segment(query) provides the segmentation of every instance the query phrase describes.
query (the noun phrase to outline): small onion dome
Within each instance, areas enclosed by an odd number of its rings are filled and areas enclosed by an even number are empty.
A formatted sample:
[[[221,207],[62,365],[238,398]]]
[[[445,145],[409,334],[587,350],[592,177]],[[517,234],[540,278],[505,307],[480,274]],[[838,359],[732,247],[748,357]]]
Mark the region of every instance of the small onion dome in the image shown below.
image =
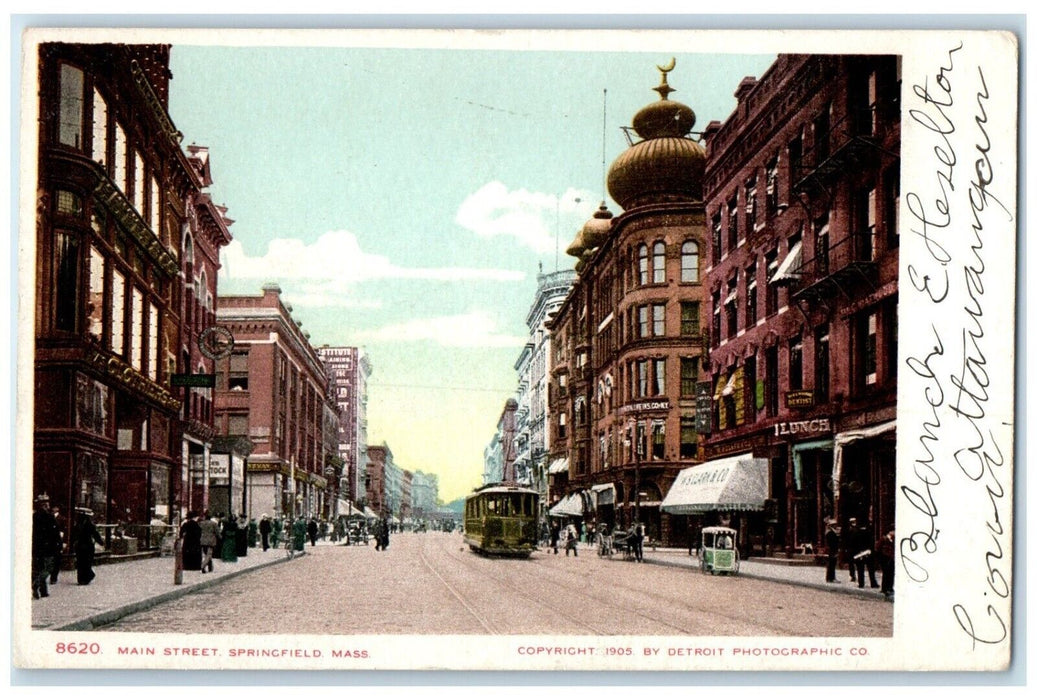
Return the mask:
[[[641,109],[634,117],[633,124],[635,131],[643,140],[629,148],[614,161],[608,173],[608,190],[613,199],[625,209],[645,204],[687,200],[700,201],[702,196],[702,184],[705,161],[705,148],[687,136],[695,125],[695,115],[689,106],[667,99],[673,89],[667,84],[667,74],[675,65],[672,60],[667,68],[659,67],[662,74],[662,83],[655,89],[662,99]]]
[[[589,258],[588,254],[598,247],[605,241],[610,230],[613,215],[602,201],[600,207],[578,232],[575,238],[566,251],[568,255],[583,259]]]
[[[608,209],[603,201],[592,217],[586,222],[581,230],[582,239],[588,250],[599,247],[606,239],[611,227],[612,212]]]

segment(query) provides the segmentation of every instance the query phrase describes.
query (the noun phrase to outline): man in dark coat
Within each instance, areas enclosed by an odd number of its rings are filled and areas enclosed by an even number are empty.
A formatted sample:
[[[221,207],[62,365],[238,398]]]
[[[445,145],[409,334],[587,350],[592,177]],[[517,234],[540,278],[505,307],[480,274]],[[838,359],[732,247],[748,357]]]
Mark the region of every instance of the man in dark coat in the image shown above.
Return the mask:
[[[859,588],[863,588],[865,583],[864,576],[865,569],[867,569],[871,588],[879,588],[876,577],[875,556],[873,549],[872,536],[868,526],[858,526],[856,518],[850,518],[849,523],[850,530],[849,535],[849,551],[851,558],[850,565],[851,579],[856,581]]]
[[[270,545],[270,537],[272,530],[272,523],[268,515],[264,513],[262,516],[258,526],[262,544],[262,548],[264,552],[268,550]]]
[[[881,591],[888,600],[893,596],[894,590],[895,540],[895,531],[891,528],[876,544],[876,548],[882,572],[882,578]]]
[[[237,522],[236,541],[236,553],[237,557],[243,557],[247,556],[248,542],[248,521],[244,513],[239,515]]]
[[[183,569],[189,571],[199,571],[202,567],[202,546],[201,541],[202,529],[197,520],[197,513],[189,510],[180,530],[180,535],[182,539],[182,551]]]
[[[104,545],[97,529],[92,520],[92,511],[87,508],[76,508],[78,519],[72,537],[72,547],[76,558],[77,579],[78,585],[87,585],[96,577],[92,568],[95,555],[95,544]]]
[[[825,542],[827,553],[826,582],[831,583],[839,582],[836,578],[836,570],[839,548],[840,539],[838,529],[834,521],[829,518],[826,522]]]
[[[631,543],[635,560],[639,562],[643,562],[643,552],[644,530],[643,524],[639,522],[635,522],[631,530],[632,532],[632,539]]]
[[[237,522],[232,513],[223,520],[221,556],[222,561],[227,562],[237,562],[237,543],[238,529]]]
[[[307,533],[311,543],[311,546],[315,546],[317,538],[318,532],[318,524],[315,518],[311,518],[307,525]]]
[[[60,554],[60,532],[57,522],[50,509],[49,495],[41,493],[36,499],[32,530],[32,555],[31,570],[33,599],[49,596],[47,583],[54,565],[54,558]]]
[[[301,517],[294,520],[291,527],[292,541],[292,548],[296,551],[302,551],[304,550],[307,533],[307,528],[306,521]]]

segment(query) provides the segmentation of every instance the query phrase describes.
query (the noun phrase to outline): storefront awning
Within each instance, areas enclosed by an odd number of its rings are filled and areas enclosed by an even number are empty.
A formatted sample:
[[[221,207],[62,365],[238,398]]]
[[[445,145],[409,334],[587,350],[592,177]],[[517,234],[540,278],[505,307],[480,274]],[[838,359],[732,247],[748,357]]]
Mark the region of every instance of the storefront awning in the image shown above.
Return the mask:
[[[365,506],[363,510],[364,515],[369,518],[378,518],[377,514],[372,511],[369,507]]]
[[[802,259],[802,241],[795,243],[769,282],[776,285],[781,284],[786,284],[799,279],[801,275]]]
[[[614,505],[615,501],[615,489],[614,484],[611,483],[607,484],[592,485],[591,490],[595,495],[598,506],[607,505]]]
[[[717,510],[726,511],[762,510],[769,491],[769,477],[768,460],[752,457],[749,453],[711,461],[681,471],[661,504],[661,509],[665,512],[676,514],[700,513]]]
[[[842,478],[842,455],[844,446],[856,441],[876,437],[896,430],[896,420],[868,427],[836,434],[834,439],[833,462],[833,471],[832,476],[834,493],[839,494]]]
[[[551,474],[563,473],[568,472],[568,458],[558,458],[552,462],[548,469],[548,473]]]
[[[583,505],[583,500],[579,494],[571,494],[563,499],[549,510],[549,515],[561,517],[567,516],[580,517],[584,514]]]

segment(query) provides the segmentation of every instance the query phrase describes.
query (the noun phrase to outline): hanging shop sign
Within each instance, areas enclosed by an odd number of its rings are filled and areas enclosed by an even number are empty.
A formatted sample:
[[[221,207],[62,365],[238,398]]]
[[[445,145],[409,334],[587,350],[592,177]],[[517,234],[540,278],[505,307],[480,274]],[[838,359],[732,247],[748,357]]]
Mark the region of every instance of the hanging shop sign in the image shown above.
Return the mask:
[[[814,392],[811,390],[799,390],[795,391],[790,391],[785,393],[786,406],[789,408],[799,408],[812,407],[814,404]]]
[[[701,382],[697,384],[695,402],[696,410],[695,419],[696,433],[704,435],[712,434],[712,397],[710,391],[711,387],[709,382]]]

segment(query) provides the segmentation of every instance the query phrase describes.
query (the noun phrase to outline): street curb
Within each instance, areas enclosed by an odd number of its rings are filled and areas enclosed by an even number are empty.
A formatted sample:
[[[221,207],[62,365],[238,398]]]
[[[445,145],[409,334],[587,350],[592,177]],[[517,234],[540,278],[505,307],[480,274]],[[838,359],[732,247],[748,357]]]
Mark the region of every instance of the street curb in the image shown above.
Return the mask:
[[[230,572],[204,580],[188,586],[181,586],[167,592],[110,610],[57,626],[36,629],[48,631],[90,631],[112,623],[128,615],[143,611],[160,604],[171,601],[231,579],[242,574],[263,569],[267,567],[291,561],[308,553],[304,551],[296,554],[292,559],[286,557],[267,562],[251,567]]]
[[[826,583],[817,583],[796,581],[771,575],[739,571],[738,576],[758,580],[762,580],[809,588],[817,590],[853,596],[862,599],[876,599],[881,600],[885,598],[882,593],[873,593],[871,589],[861,589],[856,587],[834,587]],[[645,557],[644,561],[650,563],[677,568],[699,571],[699,567],[691,566],[678,562],[673,562]]]

